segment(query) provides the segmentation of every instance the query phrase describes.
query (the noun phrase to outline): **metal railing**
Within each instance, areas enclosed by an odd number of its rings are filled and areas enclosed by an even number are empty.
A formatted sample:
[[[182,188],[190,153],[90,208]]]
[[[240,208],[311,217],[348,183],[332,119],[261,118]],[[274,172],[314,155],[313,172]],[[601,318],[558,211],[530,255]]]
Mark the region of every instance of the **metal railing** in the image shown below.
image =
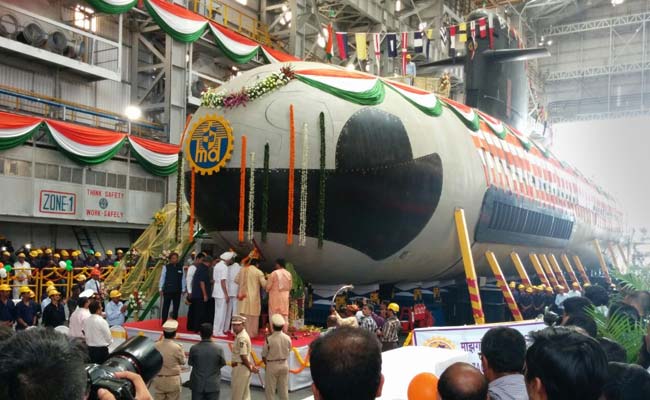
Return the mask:
[[[190,7],[193,11],[227,27],[249,38],[259,42],[265,45],[276,47],[277,46],[272,39],[267,25],[262,23],[259,19],[246,14],[241,11],[218,0],[193,0]]]

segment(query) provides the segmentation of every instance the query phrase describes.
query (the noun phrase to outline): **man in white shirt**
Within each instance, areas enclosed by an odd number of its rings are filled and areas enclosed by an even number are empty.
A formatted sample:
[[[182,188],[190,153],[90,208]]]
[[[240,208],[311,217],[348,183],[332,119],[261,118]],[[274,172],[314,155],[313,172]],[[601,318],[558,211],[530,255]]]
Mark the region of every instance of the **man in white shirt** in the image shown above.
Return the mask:
[[[232,260],[234,253],[230,252],[226,252],[220,255],[220,260],[213,268],[213,287],[212,296],[215,300],[215,305],[213,331],[213,336],[224,336],[224,332],[226,323],[225,319],[226,313],[226,305],[230,301],[227,282],[228,276],[228,265],[232,264]]]
[[[227,277],[229,300],[226,305],[225,323],[224,332],[225,333],[230,331],[230,322],[233,315],[238,315],[237,302],[237,295],[239,291],[239,285],[235,282],[235,278],[241,269],[242,267],[238,262],[234,262],[228,266],[228,275]],[[233,262],[235,259],[236,253],[233,258]]]
[[[112,342],[112,335],[107,322],[102,316],[102,307],[99,301],[93,300],[89,306],[90,316],[83,322],[83,331],[88,349],[91,362],[101,364],[106,360],[109,354],[108,347]]]
[[[581,291],[580,290],[580,286],[577,282],[573,282],[571,286],[571,289],[568,294],[568,297],[581,297],[582,295]]]
[[[84,338],[84,334],[83,329],[84,325],[84,321],[91,315],[89,310],[90,300],[88,297],[79,297],[77,307],[71,315],[69,319],[69,330],[68,335],[72,338]]]
[[[194,275],[196,271],[196,264],[200,263],[203,257],[203,253],[199,253],[199,255],[193,257],[193,261],[189,265],[186,274],[186,288],[189,299],[192,293],[192,283]],[[196,252],[191,252],[194,254]]]
[[[106,319],[109,325],[110,326],[123,325],[125,321],[125,316],[127,308],[127,305],[123,303],[120,299],[122,294],[117,290],[112,290],[110,294],[110,302],[106,306]]]
[[[28,285],[30,279],[32,275],[30,263],[26,261],[25,253],[18,253],[18,260],[14,263],[13,267],[15,278],[15,285],[13,289],[13,297],[17,299],[21,297],[19,291],[20,287]]]
[[[101,273],[98,268],[94,268],[91,272],[91,279],[86,282],[84,286],[84,290],[91,290],[98,295],[102,302],[105,298],[105,292],[103,283],[100,281]]]

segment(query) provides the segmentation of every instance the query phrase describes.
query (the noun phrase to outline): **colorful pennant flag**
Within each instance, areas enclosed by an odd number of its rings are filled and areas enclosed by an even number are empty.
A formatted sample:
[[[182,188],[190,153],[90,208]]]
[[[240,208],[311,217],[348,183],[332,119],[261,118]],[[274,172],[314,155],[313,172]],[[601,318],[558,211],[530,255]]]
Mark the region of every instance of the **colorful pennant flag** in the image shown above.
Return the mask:
[[[460,43],[465,43],[467,40],[467,29],[466,24],[467,23],[463,22],[459,24],[458,28],[458,32],[459,38],[458,38]]]
[[[380,67],[381,47],[381,43],[380,34],[378,33],[373,33],[373,41],[375,57],[377,68],[377,75],[379,75],[380,71]]]
[[[414,32],[414,42],[413,44],[415,53],[422,53],[423,51],[423,33],[421,32]]]
[[[489,44],[489,48],[492,49],[494,48],[494,26],[493,15],[489,13],[488,20],[488,28]]]
[[[487,34],[486,27],[486,18],[481,18],[478,20],[479,30],[479,34],[480,38],[486,38]]]
[[[333,57],[333,28],[332,23],[328,24],[327,29],[328,35],[325,49],[327,57],[327,58],[330,62]]]
[[[339,57],[342,59],[347,59],[348,55],[348,34],[344,32],[337,32],[336,34],[337,44],[339,51]]]
[[[367,60],[368,58],[367,46],[366,37],[366,33],[355,33],[355,38],[357,54],[357,58],[360,60]]]
[[[455,26],[450,26],[449,29],[449,56],[451,57],[455,57],[456,51],[456,31],[457,27]]]
[[[388,57],[394,58],[397,57],[397,38],[395,33],[389,33],[386,35],[387,47]]]
[[[402,75],[406,75],[406,68],[407,62],[406,58],[407,54],[408,38],[408,32],[401,32],[401,39],[402,61]]]

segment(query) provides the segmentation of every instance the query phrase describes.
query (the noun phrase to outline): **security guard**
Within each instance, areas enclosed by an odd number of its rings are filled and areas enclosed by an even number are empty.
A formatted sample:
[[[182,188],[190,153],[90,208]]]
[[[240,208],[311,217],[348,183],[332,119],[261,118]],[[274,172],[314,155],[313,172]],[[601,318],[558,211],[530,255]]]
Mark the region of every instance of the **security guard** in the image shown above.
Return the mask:
[[[182,346],[173,340],[176,335],[178,324],[176,320],[169,319],[163,325],[163,339],[155,343],[156,349],[161,353],[163,360],[163,365],[160,371],[153,381],[151,386],[153,390],[155,400],[176,400],[180,399],[181,391],[181,369],[186,361],[184,351]]]
[[[265,394],[267,400],[271,400],[275,399],[276,387],[279,398],[282,400],[288,400],[288,389],[289,367],[288,360],[290,353],[292,344],[289,336],[282,332],[285,322],[283,316],[279,314],[274,314],[271,318],[271,322],[273,329],[273,333],[267,337],[262,352],[262,356],[266,366],[265,375]]]
[[[251,373],[258,373],[259,369],[251,361],[250,355],[252,348],[251,340],[243,325],[246,321],[245,317],[238,315],[232,316],[232,328],[236,336],[233,344],[231,366],[232,364],[232,379],[231,384],[232,396],[232,400],[250,400],[250,381]]]

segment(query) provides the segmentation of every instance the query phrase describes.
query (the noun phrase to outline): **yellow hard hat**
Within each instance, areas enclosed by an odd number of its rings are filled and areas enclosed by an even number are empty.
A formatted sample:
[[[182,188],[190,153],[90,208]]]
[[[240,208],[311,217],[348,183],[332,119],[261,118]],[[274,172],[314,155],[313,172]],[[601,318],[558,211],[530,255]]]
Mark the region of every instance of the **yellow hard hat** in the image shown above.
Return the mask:
[[[22,258],[20,257],[25,258],[25,254],[22,252],[18,254],[17,257]]]
[[[516,283],[515,281],[511,281],[509,285],[510,288],[512,289],[516,288]]]
[[[77,282],[82,282],[87,280],[87,276],[86,278],[85,274],[82,273],[80,274],[75,278]]]
[[[95,252],[94,255],[96,257],[101,257],[101,253],[99,252]]]
[[[577,288],[579,288],[580,287],[578,283],[577,282],[573,282],[572,285],[572,287]]]
[[[0,287],[0,291],[11,291],[11,287],[7,284],[1,284]]]
[[[566,289],[561,285],[558,285],[556,288],[556,290],[562,290]]]
[[[113,298],[117,298],[121,297],[122,294],[117,290],[112,290],[110,293],[109,297],[112,299]]]
[[[21,294],[25,293],[29,293],[30,289],[28,286],[22,286],[21,288],[20,286],[19,293]]]
[[[533,289],[531,287],[527,287],[529,288],[526,288],[526,293],[533,293]]]
[[[53,256],[53,258],[58,258],[56,259],[60,258],[60,254],[56,253],[54,253]]]
[[[46,292],[48,296],[50,296],[52,292],[58,290],[53,286],[49,286],[48,288],[47,286]]]
[[[46,286],[51,287],[49,286],[54,286],[54,282],[52,281],[47,281],[46,284]]]
[[[38,256],[38,252],[34,250],[32,250],[32,252],[31,250],[29,254],[30,256],[30,257],[34,258]]]
[[[546,290],[546,292],[550,293],[554,293],[553,292],[552,288],[548,287],[544,290]]]
[[[48,292],[48,296],[50,296],[61,295],[61,294],[58,290],[54,289],[54,290]]]
[[[112,250],[107,250],[106,253],[107,257],[108,256],[114,255],[113,254]]]
[[[34,292],[32,291],[34,290],[29,290],[30,298],[35,298],[36,296]]]
[[[399,305],[395,303],[390,303],[387,307],[387,309],[391,310],[395,313],[399,312]]]
[[[2,254],[4,256],[9,256],[12,254],[8,251],[3,251]]]
[[[590,283],[586,283],[582,286],[584,287],[587,288],[585,287],[589,287],[592,285]]]
[[[43,254],[43,250],[39,248],[39,249],[36,250],[36,251],[38,255],[42,255]]]
[[[120,249],[118,249],[117,252],[117,254],[123,254],[123,251]]]
[[[541,288],[545,290],[546,289],[546,285],[542,283],[542,284],[539,285]]]
[[[517,287],[517,289],[525,289],[525,285],[521,284],[520,283]]]
[[[52,250],[49,248],[48,247],[45,251],[45,254],[49,254],[48,255],[52,254]]]
[[[69,255],[68,251],[64,249],[65,250],[61,250],[61,256],[67,256],[65,257],[69,256]]]

